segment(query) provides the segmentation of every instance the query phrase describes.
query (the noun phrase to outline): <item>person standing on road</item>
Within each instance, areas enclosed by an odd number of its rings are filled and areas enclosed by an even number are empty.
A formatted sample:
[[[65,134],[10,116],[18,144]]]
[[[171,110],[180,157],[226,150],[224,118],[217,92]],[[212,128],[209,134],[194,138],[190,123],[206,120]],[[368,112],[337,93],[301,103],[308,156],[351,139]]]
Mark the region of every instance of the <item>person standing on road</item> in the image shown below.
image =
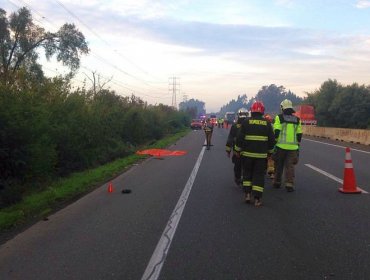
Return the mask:
[[[207,150],[210,150],[212,134],[213,130],[213,124],[211,122],[210,118],[208,118],[205,124],[203,130],[204,128],[206,138],[206,142]]]
[[[294,111],[292,103],[289,99],[285,99],[280,104],[282,113],[275,117],[274,126],[274,131],[277,141],[274,154],[275,168],[275,177],[273,183],[273,185],[276,189],[281,187],[283,171],[285,171],[285,187],[288,192],[294,191],[295,166],[298,162],[298,157],[300,144],[302,137],[301,119],[293,115]]]
[[[236,123],[231,126],[230,130],[226,144],[226,152],[228,157],[230,158],[230,155],[233,150],[232,161],[233,165],[234,163],[234,180],[237,185],[240,186],[242,182],[242,168],[241,157],[236,157],[236,153],[235,149],[236,139],[241,127],[242,122],[247,118],[248,114],[248,110],[244,108],[240,108],[238,112],[238,118]]]
[[[267,159],[267,174],[270,179],[272,179],[274,178],[275,168],[274,161],[272,157],[272,155],[269,155]],[[273,124],[273,120],[271,116],[269,114],[265,114],[264,117],[266,120],[272,124]]]
[[[251,117],[246,119],[242,124],[240,131],[237,137],[235,149],[238,157],[242,156],[243,180],[243,186],[245,190],[245,202],[250,204],[252,195],[254,198],[254,205],[257,207],[262,205],[261,201],[264,188],[264,182],[267,164],[267,156],[272,153],[275,142],[272,126],[267,120],[263,118],[264,110],[265,110],[264,105],[261,101],[255,101],[251,107]]]

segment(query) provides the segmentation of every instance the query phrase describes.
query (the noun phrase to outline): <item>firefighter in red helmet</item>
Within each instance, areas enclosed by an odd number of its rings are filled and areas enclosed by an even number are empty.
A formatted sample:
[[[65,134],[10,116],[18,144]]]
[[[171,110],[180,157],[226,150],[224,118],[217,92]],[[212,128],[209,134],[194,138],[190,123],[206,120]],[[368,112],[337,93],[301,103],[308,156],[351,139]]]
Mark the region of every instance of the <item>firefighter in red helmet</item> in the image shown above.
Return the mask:
[[[250,110],[251,112],[251,117],[247,119],[243,122],[239,133],[237,137],[235,150],[237,151],[237,156],[242,156],[243,174],[243,185],[245,192],[245,202],[250,203],[253,195],[254,199],[254,205],[257,207],[262,205],[261,200],[264,188],[264,180],[267,164],[267,158],[273,151],[275,139],[271,123],[266,120],[263,116],[265,108],[261,101],[255,101],[252,105]]]

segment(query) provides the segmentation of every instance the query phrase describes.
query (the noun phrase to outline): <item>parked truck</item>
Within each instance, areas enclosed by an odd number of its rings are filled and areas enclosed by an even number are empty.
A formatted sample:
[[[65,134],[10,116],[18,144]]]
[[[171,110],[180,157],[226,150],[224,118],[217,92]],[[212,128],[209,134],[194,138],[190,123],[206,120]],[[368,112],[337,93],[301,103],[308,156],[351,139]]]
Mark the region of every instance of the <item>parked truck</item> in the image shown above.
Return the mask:
[[[303,125],[317,125],[317,121],[315,117],[314,107],[310,105],[299,105],[294,108],[295,112],[294,114],[301,119],[302,126]]]
[[[227,121],[229,125],[232,125],[235,121],[236,117],[236,113],[234,112],[226,112],[225,117],[225,121]]]

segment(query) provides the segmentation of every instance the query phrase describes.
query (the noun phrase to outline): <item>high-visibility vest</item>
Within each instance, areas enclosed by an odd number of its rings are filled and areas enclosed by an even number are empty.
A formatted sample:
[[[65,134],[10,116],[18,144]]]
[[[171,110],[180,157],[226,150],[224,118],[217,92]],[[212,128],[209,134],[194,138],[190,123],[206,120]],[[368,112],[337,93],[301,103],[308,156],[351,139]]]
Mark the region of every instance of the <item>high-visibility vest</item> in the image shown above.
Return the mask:
[[[280,133],[277,141],[276,146],[282,149],[289,150],[296,150],[300,147],[298,145],[297,134],[302,134],[301,120],[297,117],[293,115],[287,115],[281,114],[275,117],[274,127],[274,131],[279,129]]]

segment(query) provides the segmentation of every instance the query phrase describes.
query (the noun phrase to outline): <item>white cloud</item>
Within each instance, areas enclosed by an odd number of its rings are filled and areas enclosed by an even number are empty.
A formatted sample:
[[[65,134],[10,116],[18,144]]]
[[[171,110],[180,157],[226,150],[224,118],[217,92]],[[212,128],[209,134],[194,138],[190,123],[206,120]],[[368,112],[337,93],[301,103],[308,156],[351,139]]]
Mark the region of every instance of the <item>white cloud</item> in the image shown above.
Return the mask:
[[[294,3],[294,0],[276,0],[276,4],[280,6],[288,7],[292,7]]]
[[[370,1],[366,0],[360,0],[356,3],[356,7],[361,9],[370,8]]]
[[[185,92],[189,98],[195,98],[206,102],[207,110],[215,111],[238,95],[246,93],[251,98],[262,86],[272,84],[281,85],[299,95],[316,90],[327,78],[333,78],[344,84],[353,82],[368,83],[368,74],[370,70],[370,31],[368,21],[358,8],[370,8],[370,1],[352,1],[358,5],[350,7],[357,16],[355,20],[348,18],[349,14],[345,11],[329,14],[320,14],[324,9],[315,9],[317,18],[320,16],[337,25],[338,29],[328,30],[327,26],[295,25],[303,28],[293,27],[295,22],[290,15],[304,17],[298,12],[293,15],[294,9],[302,8],[298,1],[286,0],[272,0],[269,6],[257,7],[253,5],[258,1],[230,0],[219,4],[213,0],[115,0],[111,1],[93,0],[62,0],[63,5],[74,13],[74,17],[54,1],[28,0],[29,5],[41,15],[34,15],[48,31],[50,26],[55,29],[65,22],[74,22],[84,34],[89,42],[92,53],[81,58],[82,72],[89,73],[88,68],[108,78],[113,76],[114,82],[111,86],[122,85],[114,89],[117,93],[128,94],[134,93],[150,103],[159,103],[172,104],[168,89],[168,77],[174,75],[180,77],[181,85],[181,92]],[[86,79],[82,73],[78,79]],[[349,22],[358,24],[349,26]],[[243,6],[241,2],[249,2]],[[340,25],[344,22],[346,28]],[[98,59],[96,54],[104,60]]]

